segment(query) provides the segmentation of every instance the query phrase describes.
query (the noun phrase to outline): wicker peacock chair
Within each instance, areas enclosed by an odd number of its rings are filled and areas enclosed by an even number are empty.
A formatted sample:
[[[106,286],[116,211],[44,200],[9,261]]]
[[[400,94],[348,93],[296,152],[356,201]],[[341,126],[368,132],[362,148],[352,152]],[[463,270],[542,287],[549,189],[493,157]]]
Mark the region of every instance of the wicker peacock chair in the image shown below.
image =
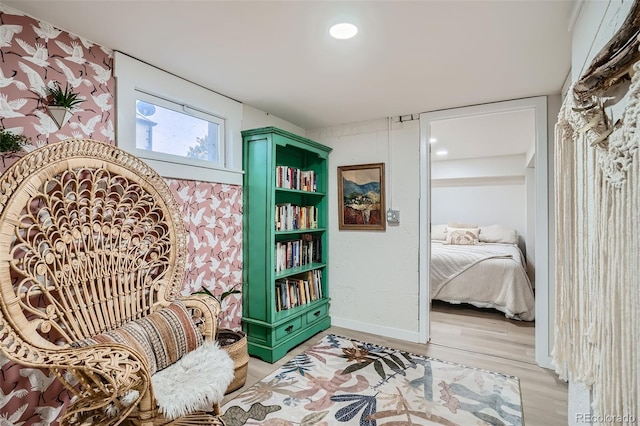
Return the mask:
[[[0,350],[13,361],[24,366],[49,369],[75,396],[60,421],[63,425],[97,424],[116,425],[124,422],[139,425],[220,425],[217,400],[212,400],[214,412],[200,411],[175,418],[167,415],[158,404],[159,389],[153,389],[152,366],[140,347],[111,339],[96,338],[161,311],[178,299],[185,272],[186,234],[179,208],[165,181],[143,162],[114,146],[91,140],[74,139],[48,145],[27,154],[0,176]],[[205,295],[195,295],[181,300],[193,326],[208,342],[214,339],[220,307],[214,299]]]

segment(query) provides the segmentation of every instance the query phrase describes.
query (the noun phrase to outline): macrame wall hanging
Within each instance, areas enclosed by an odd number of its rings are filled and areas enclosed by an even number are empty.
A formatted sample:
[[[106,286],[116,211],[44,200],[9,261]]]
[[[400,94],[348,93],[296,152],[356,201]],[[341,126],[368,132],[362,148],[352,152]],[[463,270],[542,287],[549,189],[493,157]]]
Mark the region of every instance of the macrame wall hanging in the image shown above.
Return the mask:
[[[594,415],[598,415],[599,424],[636,424],[640,419],[638,400],[640,384],[640,166],[638,157],[640,108],[640,6],[636,0],[621,28],[595,58],[583,76],[571,87],[562,106],[556,128],[555,168],[556,220],[556,329],[553,356],[557,371],[561,378],[584,383],[592,389]]]

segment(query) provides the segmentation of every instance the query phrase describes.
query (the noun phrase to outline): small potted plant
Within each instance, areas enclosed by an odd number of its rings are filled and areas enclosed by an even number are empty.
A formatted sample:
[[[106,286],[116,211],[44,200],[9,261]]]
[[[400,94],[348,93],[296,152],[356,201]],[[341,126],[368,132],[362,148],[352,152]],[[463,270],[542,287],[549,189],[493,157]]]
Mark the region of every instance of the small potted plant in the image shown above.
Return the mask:
[[[218,327],[217,330],[216,339],[219,343],[220,347],[227,352],[234,361],[235,367],[234,379],[228,387],[226,391],[227,394],[240,388],[245,384],[248,370],[248,364],[249,358],[246,334],[240,330],[236,330],[226,329]],[[232,295],[242,293],[237,287],[241,284],[238,283],[228,290],[224,292],[218,297],[206,288],[202,287],[197,293],[209,295],[218,301],[222,309],[224,308],[224,302],[226,298]]]
[[[46,87],[47,92],[46,103],[49,114],[54,120],[58,126],[58,128],[62,128],[67,122],[73,114],[73,109],[77,107],[84,99],[77,93],[73,91],[68,82],[63,89],[58,82],[54,82],[53,87]]]
[[[4,128],[0,128],[0,153],[4,155],[5,154],[11,154],[16,153],[22,150],[28,144],[29,138],[23,135],[14,133]]]

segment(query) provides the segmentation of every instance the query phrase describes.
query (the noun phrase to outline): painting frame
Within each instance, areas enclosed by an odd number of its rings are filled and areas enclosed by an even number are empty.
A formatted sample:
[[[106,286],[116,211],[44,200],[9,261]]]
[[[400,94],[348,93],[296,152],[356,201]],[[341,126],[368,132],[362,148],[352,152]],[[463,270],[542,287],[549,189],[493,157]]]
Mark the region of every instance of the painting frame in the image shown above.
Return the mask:
[[[385,163],[371,163],[367,164],[337,166],[339,230],[380,231],[386,231],[385,194]]]

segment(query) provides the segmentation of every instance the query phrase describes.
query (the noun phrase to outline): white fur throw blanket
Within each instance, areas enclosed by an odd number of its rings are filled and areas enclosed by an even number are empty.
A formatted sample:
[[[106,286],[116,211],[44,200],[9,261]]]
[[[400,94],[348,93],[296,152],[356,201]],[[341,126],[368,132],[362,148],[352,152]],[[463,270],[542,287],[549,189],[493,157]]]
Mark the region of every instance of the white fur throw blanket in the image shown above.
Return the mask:
[[[234,363],[226,351],[219,348],[217,342],[206,342],[195,350],[185,355],[175,363],[152,376],[152,384],[159,409],[168,419],[174,419],[193,412],[206,409],[223,400],[226,389],[233,379],[234,375]]]

